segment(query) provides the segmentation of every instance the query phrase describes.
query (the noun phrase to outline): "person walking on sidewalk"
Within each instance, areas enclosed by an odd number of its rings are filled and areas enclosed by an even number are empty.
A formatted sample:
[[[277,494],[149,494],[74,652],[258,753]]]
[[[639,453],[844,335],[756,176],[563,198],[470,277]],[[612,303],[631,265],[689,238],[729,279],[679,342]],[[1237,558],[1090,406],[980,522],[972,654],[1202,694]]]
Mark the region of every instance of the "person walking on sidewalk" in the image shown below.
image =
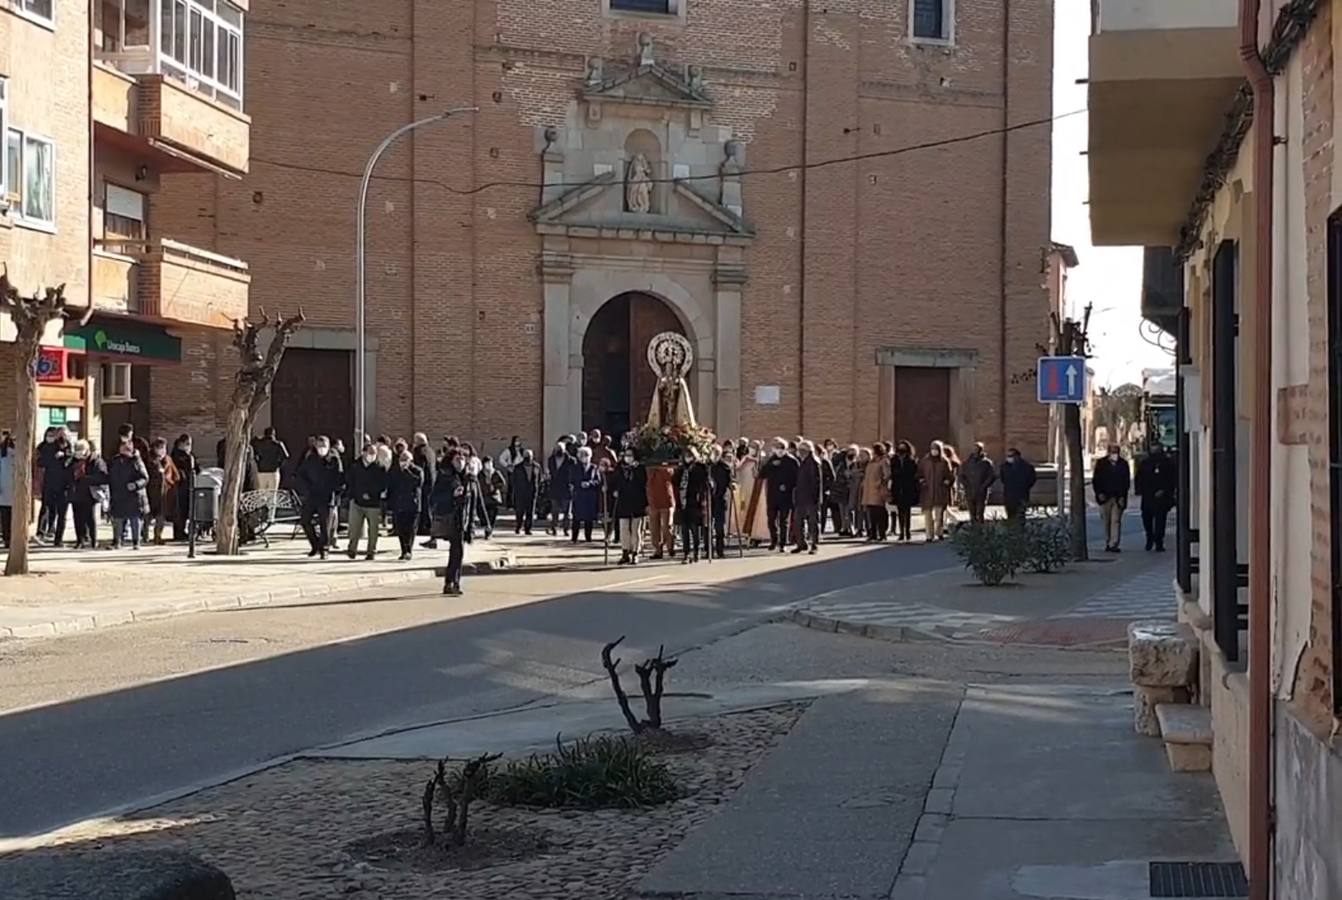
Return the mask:
[[[413,455],[408,448],[403,448],[393,463],[388,475],[387,496],[387,505],[393,519],[395,533],[401,549],[400,560],[406,561],[412,558],[414,540],[420,515],[424,473],[414,462]]]
[[[191,519],[192,492],[195,485],[195,477],[200,473],[199,465],[192,451],[192,439],[188,434],[182,434],[174,442],[171,458],[181,477],[174,494],[172,507],[173,541],[185,541],[188,537],[188,524]]]
[[[71,474],[71,485],[69,495],[73,513],[76,540],[75,549],[97,549],[97,538],[95,509],[103,505],[107,499],[108,483],[108,467],[93,445],[84,439],[75,442],[73,454],[75,459]]]
[[[148,517],[145,522],[142,537],[148,541],[151,525],[154,545],[163,545],[163,530],[176,496],[176,489],[182,477],[168,454],[166,440],[160,437],[152,441],[146,464],[149,479],[147,488],[148,502]]]
[[[820,539],[820,519],[825,492],[824,487],[826,482],[833,483],[833,471],[828,461],[818,454],[813,443],[807,439],[798,443],[799,462],[793,504],[797,542],[793,552],[797,554],[808,552],[813,555],[817,553]]]
[[[570,454],[571,439],[564,437],[559,440],[547,460],[546,465],[549,485],[550,519],[548,531],[552,535],[557,535],[559,528],[563,526],[564,534],[568,535],[570,529],[569,510],[572,499],[572,490],[573,470],[577,463]]]
[[[38,522],[38,535],[50,537],[54,546],[60,547],[63,541],[68,503],[66,499],[69,486],[69,472],[71,465],[70,445],[63,428],[49,428],[36,454],[36,465],[41,482],[40,491],[42,506]]]
[[[935,440],[929,445],[929,451],[918,463],[919,488],[920,494],[919,504],[923,511],[926,542],[944,540],[946,511],[951,502],[955,476],[950,463],[944,455],[942,442]]]
[[[442,594],[459,597],[462,593],[461,581],[466,543],[471,540],[473,519],[480,499],[478,478],[469,475],[466,455],[458,448],[453,448],[446,453],[433,488],[432,500],[433,533],[436,538],[445,539],[448,543],[448,558]]]
[[[711,519],[712,523],[712,551],[717,559],[725,558],[726,535],[728,524],[728,513],[729,503],[734,503],[735,481],[735,453],[729,443],[726,448],[713,447],[710,456],[709,471],[712,489]]]
[[[1009,521],[1019,524],[1023,523],[1028,509],[1031,491],[1037,480],[1037,473],[1034,465],[1024,459],[1017,448],[1011,447],[1007,449],[1005,461],[1000,468],[999,478],[1003,486],[1003,495],[1006,514]]]
[[[577,462],[569,467],[570,493],[572,499],[571,542],[577,544],[579,536],[579,530],[583,532],[585,542],[591,542],[593,526],[600,516],[601,493],[604,488],[604,479],[598,466],[592,462],[593,454],[591,446],[583,446],[577,450]]]
[[[256,481],[258,490],[273,493],[279,490],[281,479],[281,470],[291,457],[285,444],[277,439],[274,427],[266,427],[263,432],[263,436],[253,443],[253,448],[257,471]]]
[[[508,487],[507,480],[501,471],[495,468],[493,459],[487,455],[481,458],[481,470],[478,476],[482,493],[484,517],[487,523],[485,536],[487,540],[492,536],[500,508],[503,504]]]
[[[515,534],[532,535],[535,513],[542,476],[541,466],[535,461],[533,450],[522,450],[520,458],[512,467],[510,474],[510,490],[515,517]]]
[[[611,475],[611,485],[614,495],[614,510],[618,521],[621,547],[620,565],[637,565],[641,554],[642,528],[648,509],[648,495],[647,470],[637,459],[635,451],[631,448],[624,448],[620,462]]]
[[[647,480],[650,523],[650,534],[653,561],[675,556],[675,533],[674,528],[675,486],[674,469],[664,465],[657,465],[648,470]]]
[[[871,542],[884,542],[888,535],[888,518],[889,486],[891,478],[891,468],[886,446],[878,442],[872,446],[870,459],[863,473],[861,502],[866,515],[867,527],[867,540]]]
[[[131,440],[124,440],[121,445],[119,452],[108,468],[108,479],[113,530],[112,548],[120,548],[128,530],[133,549],[139,550],[142,520],[149,510],[147,491],[149,477],[146,466]]]
[[[918,504],[919,499],[918,476],[918,462],[912,445],[907,440],[900,440],[891,463],[891,500],[896,510],[896,529],[897,539],[902,542],[908,542],[911,538],[912,507]]]
[[[1168,512],[1177,504],[1177,466],[1173,458],[1168,455],[1159,441],[1153,441],[1150,450],[1138,466],[1135,481],[1135,492],[1141,499],[1140,507],[1145,534],[1147,551],[1164,552]]]
[[[329,438],[323,435],[315,438],[311,454],[307,455],[295,472],[296,480],[303,498],[300,514],[302,527],[311,547],[308,557],[326,558],[331,539],[329,531],[330,513],[344,482],[344,475],[339,457],[332,452]]]
[[[1106,541],[1106,551],[1116,553],[1121,552],[1122,518],[1128,503],[1128,496],[1131,484],[1131,471],[1128,463],[1122,459],[1119,446],[1111,443],[1107,455],[1095,463],[1092,476],[1092,484],[1096,501],[1100,506]]]
[[[411,451],[414,464],[423,473],[423,485],[421,491],[420,513],[417,528],[418,535],[430,538],[422,546],[432,548],[437,546],[431,535],[432,525],[431,496],[437,473],[437,457],[434,451],[429,445],[427,435],[421,431],[413,434]]]
[[[992,485],[996,480],[996,469],[992,461],[987,455],[982,442],[975,442],[968,458],[960,468],[959,477],[965,496],[970,515],[971,522],[981,524],[985,521],[988,495]]]
[[[797,458],[790,452],[786,441],[780,437],[774,440],[771,454],[761,467],[760,477],[764,479],[767,488],[766,505],[768,516],[770,540],[769,549],[785,553],[791,534],[790,529],[792,521],[794,497],[800,465]]]
[[[348,539],[346,551],[348,558],[352,560],[357,557],[360,540],[366,524],[368,530],[368,540],[365,559],[374,560],[381,526],[382,502],[387,489],[389,474],[378,459],[377,448],[374,444],[368,443],[363,446],[359,457],[350,465],[346,480],[346,495],[349,501],[348,514]]]

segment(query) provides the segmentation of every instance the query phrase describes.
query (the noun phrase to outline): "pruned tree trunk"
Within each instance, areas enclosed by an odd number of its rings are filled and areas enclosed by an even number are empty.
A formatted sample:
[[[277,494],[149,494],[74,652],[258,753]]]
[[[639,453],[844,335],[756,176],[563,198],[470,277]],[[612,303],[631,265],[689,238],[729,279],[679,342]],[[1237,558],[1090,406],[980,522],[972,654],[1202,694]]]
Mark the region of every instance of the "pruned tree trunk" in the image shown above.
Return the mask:
[[[1069,511],[1071,553],[1073,560],[1082,561],[1088,560],[1088,547],[1086,515],[1085,475],[1079,407],[1069,403],[1064,410],[1064,430],[1068,460],[1068,476],[1070,496]]]
[[[65,316],[64,285],[46,289],[41,295],[23,298],[9,281],[6,266],[0,276],[0,309],[9,310],[16,332],[17,361],[13,374],[17,392],[16,418],[13,436],[16,456],[13,472],[12,526],[10,547],[4,570],[6,576],[28,574],[30,531],[33,508],[33,471],[32,458],[38,411],[36,369],[42,336],[50,322]]]
[[[226,419],[224,479],[215,529],[217,554],[237,555],[239,551],[238,511],[245,470],[246,453],[257,414],[269,399],[273,381],[289,341],[305,320],[302,309],[294,316],[278,319],[264,355],[259,348],[260,335],[271,323],[262,308],[258,321],[237,321],[234,327],[233,346],[238,349],[241,358]]]

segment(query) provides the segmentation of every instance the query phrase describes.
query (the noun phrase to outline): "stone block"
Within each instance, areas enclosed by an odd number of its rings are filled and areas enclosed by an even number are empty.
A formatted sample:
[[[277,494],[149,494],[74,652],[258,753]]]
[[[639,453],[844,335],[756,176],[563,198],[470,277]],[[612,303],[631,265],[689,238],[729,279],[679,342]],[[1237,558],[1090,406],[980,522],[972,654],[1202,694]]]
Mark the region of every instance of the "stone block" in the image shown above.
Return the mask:
[[[1134,688],[1133,706],[1135,731],[1139,734],[1156,737],[1160,736],[1161,732],[1156,710],[1158,704],[1187,704],[1191,696],[1189,690],[1183,687],[1150,687],[1136,684]]]
[[[1132,684],[1151,687],[1179,687],[1194,684],[1198,660],[1198,643],[1192,630],[1188,625],[1163,622],[1134,622],[1128,627],[1130,674]]]
[[[189,854],[176,851],[109,851],[91,852],[39,852],[0,859],[0,897],[30,900],[67,900],[71,898],[97,898],[101,900],[236,900],[235,892],[227,875],[217,868]]]
[[[1209,772],[1212,767],[1212,750],[1210,746],[1199,744],[1188,744],[1166,743],[1165,748],[1171,770],[1175,772]]]

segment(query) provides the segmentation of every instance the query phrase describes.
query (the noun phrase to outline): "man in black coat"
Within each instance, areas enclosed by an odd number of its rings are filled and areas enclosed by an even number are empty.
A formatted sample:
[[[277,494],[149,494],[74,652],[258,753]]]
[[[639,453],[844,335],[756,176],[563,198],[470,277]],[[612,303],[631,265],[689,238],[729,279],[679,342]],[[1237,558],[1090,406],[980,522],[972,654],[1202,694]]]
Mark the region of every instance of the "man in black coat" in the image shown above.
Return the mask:
[[[1000,468],[999,478],[1003,486],[1004,504],[1008,519],[1018,523],[1023,522],[1029,503],[1030,493],[1037,480],[1037,473],[1034,465],[1024,459],[1017,448],[1013,447],[1007,449],[1005,460]]]
[[[374,560],[381,524],[382,501],[387,488],[389,474],[378,459],[376,445],[366,442],[359,455],[350,465],[346,477],[346,494],[349,500],[348,520],[349,526],[347,554],[350,559],[356,558],[363,530],[366,524],[369,532],[366,559]]]
[[[258,491],[278,491],[280,484],[282,467],[289,460],[290,455],[285,444],[277,439],[274,427],[264,428],[263,436],[252,443],[257,473],[256,478]]]
[[[531,535],[533,527],[539,488],[542,481],[542,470],[540,464],[535,461],[534,452],[529,449],[521,450],[520,460],[514,463],[509,474],[510,493],[515,514],[515,533]]]
[[[1138,465],[1135,482],[1135,492],[1141,499],[1141,514],[1146,537],[1145,549],[1149,551],[1164,552],[1168,512],[1176,505],[1178,477],[1176,459],[1165,452],[1161,442],[1155,441],[1144,459]]]
[[[717,559],[725,558],[725,540],[727,528],[727,516],[728,506],[735,488],[735,455],[733,450],[729,447],[719,452],[715,446],[713,460],[709,468],[712,485],[711,515],[712,519],[712,551]]]
[[[637,565],[640,556],[643,524],[648,512],[647,470],[637,459],[635,452],[632,448],[624,448],[620,460],[610,475],[611,490],[614,496],[614,510],[618,525],[622,551],[620,565]]]
[[[764,480],[767,488],[766,503],[771,550],[785,551],[788,540],[799,467],[798,459],[788,450],[787,443],[779,437],[774,443],[771,455],[762,465],[758,476]]]
[[[423,480],[418,527],[418,535],[431,537],[423,546],[434,549],[437,545],[431,534],[432,515],[431,496],[437,473],[437,456],[429,445],[426,433],[417,433],[413,436],[412,455],[413,463],[423,472]]]
[[[449,551],[443,593],[450,596],[460,596],[462,592],[461,583],[465,543],[470,541],[475,510],[481,502],[478,478],[468,474],[466,455],[458,448],[452,448],[446,454],[436,477],[431,496],[435,535],[443,537],[449,543]]]
[[[1110,445],[1106,456],[1096,462],[1093,470],[1092,483],[1096,501],[1101,506],[1101,518],[1105,528],[1106,550],[1110,552],[1121,552],[1122,517],[1126,509],[1131,482],[1131,471],[1128,463],[1122,458],[1118,445]]]
[[[332,452],[329,439],[323,435],[315,439],[312,453],[306,457],[296,470],[295,476],[303,501],[300,514],[303,530],[311,546],[309,557],[319,556],[325,560],[330,543],[329,522],[330,514],[337,495],[344,485],[343,469],[338,455]]]
[[[691,563],[691,552],[695,563],[699,561],[701,546],[706,560],[710,549],[706,537],[706,520],[711,494],[711,481],[707,464],[701,460],[697,450],[692,447],[684,452],[682,465],[677,469],[675,478],[676,494],[679,510],[682,540],[682,563]]]
[[[394,528],[401,548],[400,560],[412,559],[413,544],[421,509],[424,473],[414,462],[412,453],[402,445],[401,451],[393,462],[388,477],[387,505],[393,517]]]
[[[42,508],[38,523],[39,536],[51,536],[54,546],[62,545],[69,503],[67,497],[71,480],[72,457],[70,444],[62,428],[48,428],[45,434],[43,443],[37,448],[36,463],[42,474],[41,494]]]
[[[812,442],[805,440],[798,443],[799,456],[793,505],[796,521],[797,543],[794,553],[808,552],[814,554],[818,551],[821,509],[826,485],[834,482],[833,469],[827,459],[817,453]]]

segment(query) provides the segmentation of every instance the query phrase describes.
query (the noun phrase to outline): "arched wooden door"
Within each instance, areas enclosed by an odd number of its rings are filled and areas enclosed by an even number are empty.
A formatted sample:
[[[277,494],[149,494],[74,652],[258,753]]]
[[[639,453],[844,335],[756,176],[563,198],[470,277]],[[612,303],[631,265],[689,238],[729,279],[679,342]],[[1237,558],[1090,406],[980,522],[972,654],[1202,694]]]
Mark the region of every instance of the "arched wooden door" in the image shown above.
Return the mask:
[[[657,378],[646,362],[646,350],[653,336],[668,331],[684,334],[684,329],[672,308],[654,295],[642,293],[625,293],[616,296],[603,305],[592,319],[583,340],[583,360],[582,428],[589,430],[595,428],[617,435],[625,433],[646,419]],[[694,384],[692,375],[687,381]]]

